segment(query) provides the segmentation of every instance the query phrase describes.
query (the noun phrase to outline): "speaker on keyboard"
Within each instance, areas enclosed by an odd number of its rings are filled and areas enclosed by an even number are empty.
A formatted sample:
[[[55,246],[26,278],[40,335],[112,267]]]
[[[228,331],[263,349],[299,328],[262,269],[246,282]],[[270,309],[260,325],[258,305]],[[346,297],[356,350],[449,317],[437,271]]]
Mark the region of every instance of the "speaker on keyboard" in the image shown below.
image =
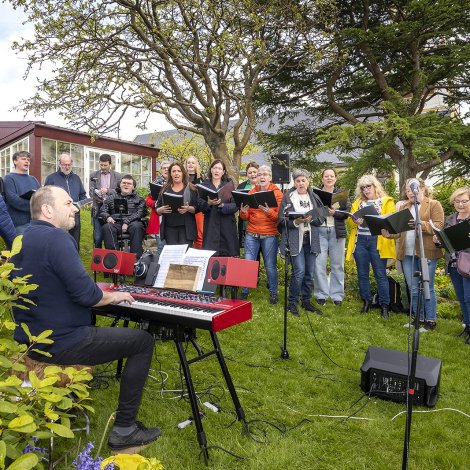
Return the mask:
[[[229,257],[211,257],[209,261],[207,272],[208,282],[211,284],[217,284],[236,287],[242,287],[253,288],[257,287],[259,262],[255,261]]]
[[[91,269],[93,271],[124,275],[134,275],[135,254],[127,252],[114,250],[110,250],[98,248],[94,248],[92,256]]]

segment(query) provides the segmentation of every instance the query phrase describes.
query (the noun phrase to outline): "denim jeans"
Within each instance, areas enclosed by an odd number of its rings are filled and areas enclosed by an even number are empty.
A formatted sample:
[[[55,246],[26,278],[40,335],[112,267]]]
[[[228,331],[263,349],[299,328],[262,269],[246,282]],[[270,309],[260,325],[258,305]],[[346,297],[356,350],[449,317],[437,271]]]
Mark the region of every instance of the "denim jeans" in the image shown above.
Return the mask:
[[[92,217],[93,233],[94,248],[101,248],[102,246],[103,238],[103,234],[102,225],[99,219],[95,217]]]
[[[278,237],[274,236],[256,237],[247,232],[245,239],[245,259],[256,261],[260,248],[263,256],[264,265],[266,270],[269,287],[270,295],[273,296],[278,294],[278,278],[277,263],[278,241]],[[248,293],[250,289],[246,288],[242,288],[242,293]]]
[[[313,285],[313,281],[315,272],[316,254],[310,252],[310,239],[305,236],[302,248],[299,254],[291,257],[293,269],[289,288],[289,303],[297,304],[300,295],[302,301],[310,302]]]
[[[390,301],[389,289],[389,285],[386,272],[386,259],[381,259],[377,247],[377,236],[358,235],[354,254],[354,258],[356,263],[357,269],[360,297],[364,300],[371,301],[371,295],[369,274],[370,266],[372,267],[377,284],[379,300],[380,305],[389,305]]]
[[[411,256],[405,256],[402,262],[402,268],[411,294],[412,308],[415,315],[417,311],[418,295],[418,284],[419,278],[413,275],[416,271],[420,271],[421,263],[419,258]],[[429,280],[430,300],[425,301],[423,296],[420,311],[420,320],[436,321],[436,313],[437,303],[434,285],[435,274],[438,260],[433,258],[432,260],[428,260]]]
[[[40,361],[54,364],[65,365],[81,364],[91,366],[121,359],[127,358],[120,381],[120,390],[118,406],[115,424],[119,426],[130,426],[135,422],[143,391],[153,355],[154,341],[151,335],[147,331],[130,328],[107,327],[89,327],[87,335],[84,340],[66,350],[56,353],[51,357],[45,357],[41,356]]]
[[[319,227],[320,245],[321,251],[316,258],[315,272],[314,295],[316,299],[326,299],[330,298],[334,301],[342,301],[344,297],[344,258],[345,238],[336,239],[336,232],[334,227]],[[330,274],[328,283],[327,268],[327,260],[329,255],[330,261]]]
[[[459,301],[463,316],[463,320],[466,326],[470,326],[470,278],[466,278],[460,275],[455,267],[449,267],[449,274],[456,294]]]

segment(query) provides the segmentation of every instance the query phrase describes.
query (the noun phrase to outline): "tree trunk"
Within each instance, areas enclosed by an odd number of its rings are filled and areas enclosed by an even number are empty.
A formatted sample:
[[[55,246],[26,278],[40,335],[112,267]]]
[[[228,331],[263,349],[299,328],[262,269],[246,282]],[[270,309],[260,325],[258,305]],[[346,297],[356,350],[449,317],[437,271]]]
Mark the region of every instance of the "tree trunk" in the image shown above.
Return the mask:
[[[406,195],[404,190],[405,182],[410,178],[416,178],[416,169],[414,163],[415,161],[412,153],[412,149],[404,143],[404,146],[402,156],[397,163],[397,168],[399,176],[399,193],[401,199],[406,199]]]
[[[212,132],[210,135],[204,135],[204,138],[214,158],[215,159],[219,159],[223,161],[227,169],[228,174],[234,181],[237,186],[239,177],[240,167],[236,159],[230,158],[225,137],[218,134]]]

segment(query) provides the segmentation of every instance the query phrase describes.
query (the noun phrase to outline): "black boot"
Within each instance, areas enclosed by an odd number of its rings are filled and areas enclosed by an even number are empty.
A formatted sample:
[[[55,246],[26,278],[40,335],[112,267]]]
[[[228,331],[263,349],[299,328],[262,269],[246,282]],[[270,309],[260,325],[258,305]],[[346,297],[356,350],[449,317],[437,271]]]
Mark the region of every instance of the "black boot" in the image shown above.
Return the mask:
[[[467,338],[465,342],[465,344],[466,344],[470,345],[470,336],[468,337]]]
[[[368,312],[370,308],[370,304],[368,300],[363,300],[363,305],[360,311],[360,313],[366,313]]]
[[[381,316],[384,318],[389,318],[389,306],[385,304],[382,304],[380,308],[381,308]]]
[[[467,338],[465,337],[470,337],[470,327],[466,325],[462,332],[456,336],[458,337],[462,337]]]

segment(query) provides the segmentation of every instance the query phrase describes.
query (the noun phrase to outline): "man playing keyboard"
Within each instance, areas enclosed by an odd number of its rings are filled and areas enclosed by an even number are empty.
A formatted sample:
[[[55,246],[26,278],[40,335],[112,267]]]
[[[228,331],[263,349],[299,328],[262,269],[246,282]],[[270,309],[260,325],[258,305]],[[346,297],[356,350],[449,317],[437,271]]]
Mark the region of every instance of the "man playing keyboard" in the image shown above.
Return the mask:
[[[92,280],[84,268],[78,255],[76,240],[67,232],[74,226],[77,209],[69,195],[61,188],[54,186],[46,186],[37,190],[31,198],[31,224],[25,229],[21,252],[12,258],[12,262],[21,270],[17,275],[31,274],[30,282],[39,286],[27,296],[35,305],[26,304],[29,310],[14,308],[13,312],[17,325],[14,336],[19,343],[28,343],[28,338],[19,324],[26,323],[33,335],[38,335],[45,330],[52,330],[52,345],[34,345],[48,352],[53,356],[48,357],[30,352],[32,358],[47,363],[65,365],[82,364],[91,366],[120,359],[127,358],[122,375],[116,419],[107,444],[112,451],[130,453],[159,438],[160,428],[147,428],[135,421],[152,358],[154,344],[152,336],[145,331],[129,328],[96,327],[91,325],[91,307],[133,302],[133,297],[128,292],[103,292]]]

